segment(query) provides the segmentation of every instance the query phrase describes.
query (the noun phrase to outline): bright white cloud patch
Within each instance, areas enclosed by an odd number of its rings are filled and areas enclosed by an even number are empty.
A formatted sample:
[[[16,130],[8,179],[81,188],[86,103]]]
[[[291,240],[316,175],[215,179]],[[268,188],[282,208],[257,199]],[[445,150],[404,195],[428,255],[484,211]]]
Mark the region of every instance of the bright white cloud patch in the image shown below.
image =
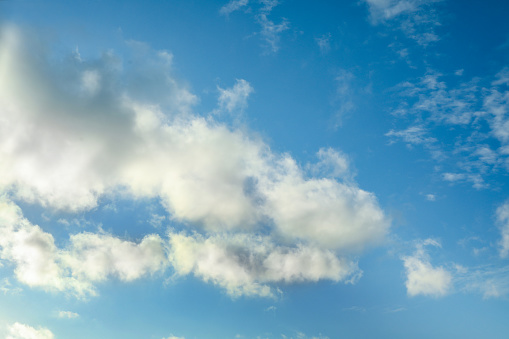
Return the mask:
[[[8,327],[8,335],[6,339],[53,339],[54,337],[53,333],[50,330],[43,328],[36,329],[30,326],[16,322]]]
[[[359,188],[352,179],[344,180],[348,167],[347,159],[336,150],[319,150],[319,162],[309,174],[289,155],[274,154],[265,143],[227,125],[193,115],[190,108],[197,99],[170,75],[171,58],[168,53],[153,53],[144,43],[128,42],[133,54],[133,64],[127,68],[122,67],[122,59],[108,51],[98,60],[88,61],[76,56],[64,67],[55,67],[35,42],[29,50],[23,35],[15,27],[2,28],[0,50],[0,179],[0,189],[19,199],[51,208],[74,212],[94,209],[101,197],[119,193],[135,199],[158,198],[174,221],[181,221],[209,234],[210,239],[192,238],[204,252],[204,257],[194,258],[184,270],[175,247],[172,262],[180,272],[191,273],[224,287],[232,294],[270,295],[270,289],[264,283],[345,279],[354,270],[349,263],[335,254],[355,251],[382,241],[388,231],[389,223],[374,195]],[[71,236],[67,248],[57,248],[52,235],[27,221],[12,203],[4,202],[3,216],[12,220],[2,222],[2,258],[15,264],[18,279],[28,285],[73,292],[78,295],[94,294],[94,284],[112,277],[128,281],[162,271],[166,265],[162,238],[149,234],[138,243],[122,240],[110,234],[79,233]],[[232,239],[244,239],[246,251],[253,251],[263,270],[260,274],[231,255],[229,240],[220,242],[214,232],[234,234]],[[220,105],[225,110],[243,109],[252,88],[246,80],[238,80],[232,89],[221,90]],[[242,238],[245,232],[265,233],[270,238],[283,240],[289,247],[282,250],[275,245],[254,246],[250,237]],[[222,254],[228,264],[217,271],[202,263],[213,259]],[[267,15],[278,2],[264,2],[263,12]],[[310,263],[304,259],[307,254],[317,261]],[[230,278],[233,272],[241,272],[238,277]],[[277,275],[271,265],[275,265],[281,275]]]
[[[275,245],[270,238],[245,234],[229,235],[225,234],[213,236],[208,238],[198,235],[172,234],[170,237],[170,260],[178,275],[185,275],[192,273],[196,276],[225,288],[228,293],[233,296],[247,295],[274,296],[275,292],[268,284],[280,282],[286,283],[301,282],[314,282],[324,279],[339,281],[351,280],[355,281],[361,274],[355,262],[345,259],[337,258],[333,252],[314,247],[301,245],[293,247]]]
[[[121,240],[107,234],[99,234],[81,233],[71,236],[69,246],[63,249],[57,248],[52,235],[43,231],[38,225],[33,225],[23,217],[20,207],[3,198],[0,202],[0,259],[10,262],[15,266],[14,270],[18,280],[29,286],[72,293],[79,297],[96,294],[94,284],[110,277],[115,277],[124,281],[129,281],[164,269],[166,260],[161,239],[156,235],[148,235],[138,244]]]
[[[406,286],[408,295],[411,296],[421,295],[438,297],[446,295],[450,289],[452,284],[452,274],[442,267],[433,267],[430,262],[429,256],[426,252],[424,246],[429,245],[436,246],[440,246],[440,244],[434,240],[428,239],[423,242],[418,244],[415,253],[410,256],[402,257],[407,275]]]

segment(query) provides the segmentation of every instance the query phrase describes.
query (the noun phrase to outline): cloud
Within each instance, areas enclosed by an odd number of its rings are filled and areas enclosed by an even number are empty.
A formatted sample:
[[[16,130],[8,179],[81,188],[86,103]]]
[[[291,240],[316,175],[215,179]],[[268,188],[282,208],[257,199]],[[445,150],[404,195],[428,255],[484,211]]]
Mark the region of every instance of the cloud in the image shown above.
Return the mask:
[[[231,1],[226,4],[227,5],[222,6],[220,10],[220,14],[228,16],[230,14],[235,11],[239,10],[244,7],[248,5],[248,0],[231,0]]]
[[[371,22],[376,25],[382,23],[387,24],[391,22],[395,22],[399,29],[408,37],[414,40],[421,46],[426,46],[431,43],[439,40],[438,35],[434,32],[435,28],[440,25],[437,15],[432,5],[442,0],[365,0],[369,8]]]
[[[405,284],[406,286],[408,295],[413,297],[419,295],[438,297],[446,295],[449,291],[452,285],[452,274],[442,267],[434,267],[431,265],[429,257],[425,250],[425,246],[429,245],[441,247],[439,243],[431,239],[426,240],[417,244],[417,248],[413,255],[404,257],[402,258],[406,271],[407,279]]]
[[[279,4],[279,0],[260,0],[263,5],[258,14],[256,18],[261,27],[260,35],[264,38],[270,51],[274,53],[278,51],[279,49],[280,34],[285,31],[289,29],[289,23],[284,17],[279,24],[273,23],[275,22],[269,19],[269,15],[273,8]]]
[[[228,89],[223,89],[219,87],[218,88],[220,94],[218,100],[219,111],[226,111],[229,113],[233,113],[238,112],[242,113],[247,107],[247,100],[251,93],[255,92],[253,88],[246,80],[241,79],[237,79],[235,84],[232,88]]]
[[[71,319],[78,318],[79,316],[79,314],[74,312],[68,311],[59,311],[58,313],[58,317],[60,318],[64,318]]]
[[[162,339],[185,339],[185,337],[179,337],[172,335],[171,335],[168,337]]]
[[[78,297],[83,297],[96,294],[94,284],[110,277],[115,277],[123,281],[130,281],[149,274],[153,274],[165,268],[166,259],[161,239],[156,235],[148,235],[138,244],[132,242],[124,241],[107,234],[80,233],[71,236],[67,247],[61,249],[56,247],[52,234],[45,232],[37,225],[33,225],[23,216],[20,208],[4,198],[0,200],[0,259],[9,261],[15,265],[15,275],[19,281],[31,287],[39,287],[50,290],[68,292]]]
[[[54,337],[53,333],[49,330],[45,328],[36,329],[30,326],[26,325],[17,322],[9,326],[8,330],[9,334],[6,339],[53,339]]]
[[[255,3],[259,5],[254,15],[254,19],[261,29],[261,30],[255,34],[259,34],[263,40],[268,53],[275,53],[279,50],[280,38],[281,33],[289,29],[290,25],[288,20],[284,18],[281,19],[280,23],[276,23],[272,20],[269,17],[274,7],[279,5],[279,0],[261,0]],[[232,0],[225,5],[220,9],[220,13],[227,16],[231,13],[247,6],[249,0]]]
[[[497,222],[500,226],[500,230],[502,237],[500,244],[500,256],[505,259],[509,253],[509,201],[507,201],[497,208],[496,213],[496,218]]]
[[[15,27],[4,27],[0,34],[0,191],[15,199],[40,205],[49,209],[77,212],[88,211],[98,206],[100,199],[118,195],[132,199],[156,199],[166,209],[172,222],[180,222],[208,238],[193,236],[187,240],[212,257],[220,252],[230,264],[221,271],[209,271],[200,263],[207,258],[196,258],[187,271],[221,286],[235,294],[245,290],[247,294],[271,294],[264,284],[295,281],[342,280],[355,268],[338,256],[383,242],[391,224],[373,194],[360,189],[347,173],[348,161],[338,150],[325,149],[318,151],[319,163],[302,169],[289,154],[276,154],[261,140],[244,131],[192,113],[192,106],[198,99],[171,76],[171,55],[167,52],[155,52],[143,43],[128,41],[133,63],[128,66],[110,50],[95,60],[85,60],[74,53],[64,60],[53,59]],[[52,235],[25,219],[17,206],[4,198],[0,242],[2,258],[14,264],[17,278],[26,285],[74,293],[79,296],[95,294],[95,285],[110,278],[130,281],[165,270],[165,240],[154,234],[147,235],[138,242],[128,241],[106,233],[82,233],[71,235],[65,248],[57,248]],[[231,240],[218,241],[224,232],[255,254],[256,260],[281,266],[280,277],[265,265],[262,276],[241,265],[231,251],[221,248]],[[220,103],[226,110],[242,109],[252,88],[246,80],[239,80],[232,89],[225,89]],[[313,272],[303,255],[312,255],[318,268],[327,267],[331,272]],[[265,234],[264,246],[256,246],[252,237],[243,234]],[[230,270],[244,272],[235,281],[228,280]],[[267,14],[278,2],[264,2],[264,10]],[[178,266],[183,262],[174,258],[173,263]]]
[[[443,80],[444,75],[430,70],[416,82],[405,82],[396,87],[400,104],[394,109],[393,114],[400,121],[404,122],[404,127],[390,130],[386,135],[393,141],[400,139],[411,146],[420,146],[427,150],[433,158],[441,163],[441,175],[444,180],[457,183],[466,182],[478,189],[489,187],[487,179],[500,172],[509,169],[509,160],[506,146],[509,145],[509,94],[505,80],[505,67],[494,76],[495,80],[475,78],[452,86]],[[443,132],[444,127],[448,132],[446,136]]]
[[[277,291],[270,285],[277,283],[314,282],[325,279],[335,281],[345,281],[357,279],[361,274],[355,262],[350,260],[337,258],[334,252],[304,245],[290,246],[276,245],[270,237],[245,234],[238,234],[232,235],[224,234],[205,237],[198,234],[188,235],[181,233],[173,233],[169,235],[170,252],[169,257],[177,275],[186,275],[191,273],[205,281],[209,281],[225,289],[230,296],[237,297],[242,295],[251,296],[274,297]]]
[[[432,137],[426,136],[427,132],[423,126],[411,126],[404,130],[398,131],[391,130],[384,135],[390,137],[394,137],[403,139],[406,143],[411,144],[417,145],[422,144],[427,145],[431,145],[438,140]]]

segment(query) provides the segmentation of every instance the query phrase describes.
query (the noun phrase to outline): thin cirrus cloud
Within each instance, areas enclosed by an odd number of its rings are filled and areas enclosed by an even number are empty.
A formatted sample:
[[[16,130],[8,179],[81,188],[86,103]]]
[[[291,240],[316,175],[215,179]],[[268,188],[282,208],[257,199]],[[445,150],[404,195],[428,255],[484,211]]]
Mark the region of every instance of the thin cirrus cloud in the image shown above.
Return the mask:
[[[442,0],[364,0],[367,4],[369,8],[371,23],[375,25],[380,24],[394,24],[409,38],[415,41],[420,45],[425,47],[434,42],[440,40],[439,36],[435,33],[435,28],[441,25],[437,14],[432,5]]]
[[[288,20],[284,18],[281,19],[280,23],[276,23],[272,20],[269,17],[274,7],[280,4],[278,0],[262,0],[256,3],[257,9],[254,15],[254,19],[260,26],[260,30],[257,34],[261,36],[265,44],[266,51],[270,53],[277,53],[280,47],[280,37],[282,33],[290,28],[290,25]],[[248,6],[248,0],[232,0],[220,8],[219,13],[223,15],[227,16],[234,12],[242,9]]]
[[[407,125],[399,130],[393,129],[386,134],[392,141],[401,140],[410,145],[423,147],[430,152],[431,156],[443,166],[444,172],[440,174],[444,180],[453,183],[467,182],[477,189],[487,188],[486,179],[499,172],[506,172],[509,168],[508,152],[509,138],[507,133],[509,122],[509,95],[507,89],[507,66],[493,76],[494,80],[490,82],[475,79],[461,82],[455,86],[451,86],[445,81],[442,74],[430,71],[416,82],[404,82],[397,87],[401,90],[397,96],[405,99],[392,111],[397,120]],[[445,135],[439,131],[444,127],[448,128],[450,135]],[[483,131],[487,127],[488,132]]]
[[[254,91],[253,87],[246,80],[242,79],[237,79],[233,87],[225,89],[218,87],[219,95],[218,101],[219,111],[225,111],[231,114],[238,112],[242,113],[246,109],[248,105],[247,101],[249,97]]]
[[[389,230],[390,221],[380,207],[374,195],[361,189],[346,175],[348,162],[340,152],[328,148],[318,152],[320,163],[335,166],[338,177],[325,175],[319,170],[309,173],[288,154],[276,154],[262,141],[209,117],[205,118],[192,114],[192,106],[198,99],[171,76],[171,53],[155,52],[143,43],[130,41],[132,66],[125,68],[120,57],[111,52],[104,53],[98,60],[83,60],[79,54],[73,54],[56,66],[39,43],[34,43],[16,27],[2,27],[0,45],[0,154],[3,160],[0,166],[0,190],[6,195],[2,201],[2,258],[13,263],[17,279],[30,286],[69,292],[78,296],[96,295],[96,284],[111,278],[129,281],[163,272],[171,264],[180,275],[191,274],[224,288],[231,295],[272,295],[276,284],[324,279],[347,282],[359,275],[355,260],[350,257],[368,246],[382,242]],[[89,211],[100,204],[99,199],[117,195],[132,199],[157,198],[175,222],[184,222],[194,233],[171,233],[166,237],[148,233],[140,242],[131,242],[106,233],[81,233],[70,235],[67,247],[58,249],[51,234],[24,218],[21,209],[13,203],[13,199],[39,204],[47,208],[72,212]],[[243,107],[252,88],[247,81],[239,80],[222,101],[226,110]],[[225,265],[212,269],[207,261],[223,256]],[[205,257],[186,257],[191,247],[201,252]],[[246,253],[253,256],[253,260],[240,260]],[[234,276],[231,272],[243,272],[243,279]]]

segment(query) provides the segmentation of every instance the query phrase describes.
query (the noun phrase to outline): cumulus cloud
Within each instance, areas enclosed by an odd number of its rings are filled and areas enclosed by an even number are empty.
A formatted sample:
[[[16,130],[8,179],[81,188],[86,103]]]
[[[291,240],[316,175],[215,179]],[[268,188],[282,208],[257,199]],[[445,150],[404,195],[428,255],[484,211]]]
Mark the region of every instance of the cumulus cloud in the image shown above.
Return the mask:
[[[449,291],[452,285],[452,274],[443,267],[434,267],[431,265],[429,255],[427,254],[424,246],[430,245],[440,247],[440,245],[436,240],[428,239],[418,244],[417,243],[417,248],[413,255],[404,257],[402,258],[406,271],[407,278],[406,283],[407,292],[409,296],[421,295],[438,297],[446,295]]]
[[[167,52],[155,52],[142,43],[129,41],[133,64],[123,66],[122,58],[109,51],[96,60],[85,60],[75,53],[64,60],[50,62],[46,50],[30,40],[14,26],[1,29],[0,54],[0,191],[20,200],[39,204],[47,208],[74,212],[88,211],[96,207],[102,197],[118,194],[133,199],[155,198],[166,208],[172,221],[182,222],[208,238],[172,236],[169,243],[179,245],[178,239],[198,247],[209,257],[195,258],[191,252],[192,264],[182,266],[178,248],[171,248],[172,262],[179,272],[188,272],[226,288],[233,295],[238,293],[269,295],[268,283],[326,279],[341,281],[355,269],[349,261],[337,257],[383,241],[390,223],[373,194],[360,189],[352,179],[347,177],[348,161],[339,151],[323,149],[318,152],[319,162],[309,170],[298,165],[289,154],[274,154],[267,144],[243,131],[193,114],[192,106],[198,99],[171,76],[172,55]],[[109,234],[78,233],[71,236],[65,248],[58,248],[51,234],[24,219],[18,206],[3,200],[1,237],[2,258],[14,263],[17,279],[28,285],[73,292],[78,295],[93,294],[95,284],[111,277],[128,281],[159,272],[165,268],[164,240],[156,235],[148,235],[138,242],[127,241]],[[221,90],[219,104],[226,110],[243,109],[252,88],[246,80],[238,80],[233,88]],[[232,241],[254,255],[256,265],[245,266],[230,246]],[[202,262],[223,255],[227,263],[221,272],[211,271]],[[314,258],[317,269],[326,267],[330,272],[312,270],[304,255]],[[246,234],[265,234],[262,247]],[[267,15],[277,3],[265,1],[263,10]],[[218,241],[224,232],[231,235],[230,240]],[[228,277],[233,271],[243,273],[233,280]],[[280,267],[280,277],[270,266]],[[275,242],[282,242],[287,247],[278,248]]]
[[[315,247],[302,245],[294,246],[285,246],[277,245],[268,237],[245,234],[226,235],[228,234],[217,235],[206,238],[198,234],[190,235],[179,233],[169,234],[170,240],[170,260],[178,275],[185,275],[192,273],[206,281],[210,281],[226,289],[227,293],[234,297],[242,295],[255,295],[269,297],[276,296],[276,291],[269,285],[274,283],[315,282],[324,279],[335,281],[356,280],[361,274],[355,261],[337,258],[334,252]]]
[[[22,214],[21,209],[13,203],[3,198],[0,202],[0,259],[8,261],[15,266],[14,272],[19,281],[31,287],[40,287],[45,289],[68,292],[79,297],[96,294],[94,283],[102,281],[109,277],[115,277],[124,281],[129,281],[164,269],[166,260],[161,239],[156,235],[148,235],[138,244],[121,240],[107,234],[99,234],[81,233],[71,236],[69,244],[66,248],[57,248],[52,235],[42,230],[39,226],[31,224]]]
[[[36,329],[30,326],[16,322],[16,323],[10,325],[8,329],[9,333],[6,339],[53,339],[54,337],[53,333],[49,330],[45,328]]]

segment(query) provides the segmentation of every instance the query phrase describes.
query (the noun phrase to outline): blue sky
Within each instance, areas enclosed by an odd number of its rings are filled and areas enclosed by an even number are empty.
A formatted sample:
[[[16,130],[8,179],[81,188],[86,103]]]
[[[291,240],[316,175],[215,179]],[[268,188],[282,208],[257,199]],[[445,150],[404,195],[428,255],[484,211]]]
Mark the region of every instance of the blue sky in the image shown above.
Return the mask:
[[[503,338],[508,335],[509,259],[509,3],[503,1],[403,0],[319,1],[235,0],[225,1],[56,1],[7,0],[0,3],[0,338],[149,338],[162,339],[283,338],[306,339],[361,338]]]

